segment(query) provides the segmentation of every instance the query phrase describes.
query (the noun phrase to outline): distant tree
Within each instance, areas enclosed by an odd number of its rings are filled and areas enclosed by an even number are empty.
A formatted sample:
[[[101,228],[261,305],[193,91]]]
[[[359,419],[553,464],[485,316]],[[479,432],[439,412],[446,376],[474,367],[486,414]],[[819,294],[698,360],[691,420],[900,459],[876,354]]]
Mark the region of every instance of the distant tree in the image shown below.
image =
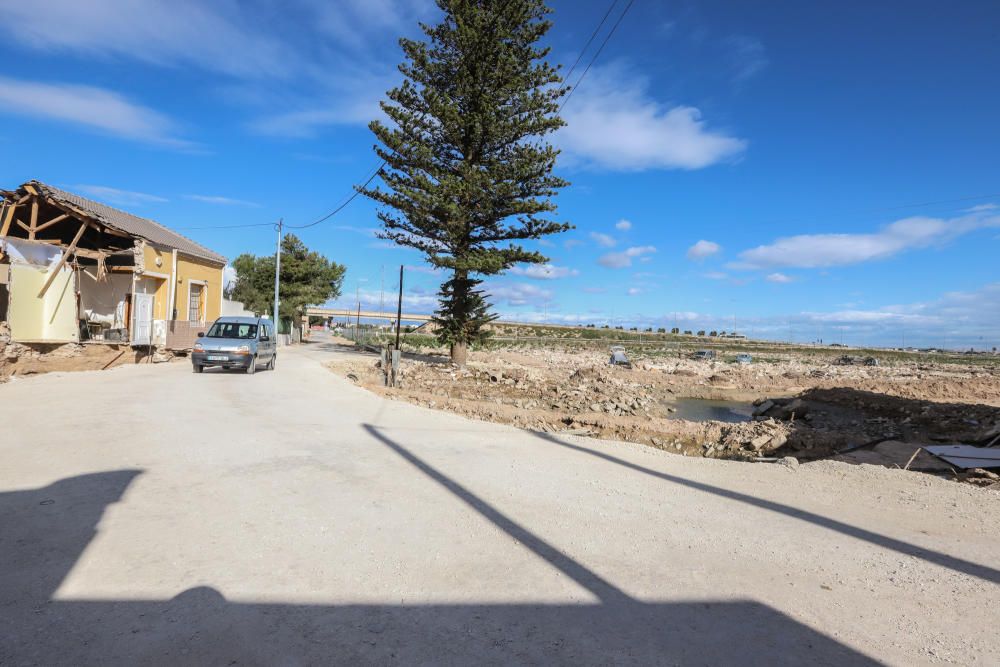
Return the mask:
[[[298,322],[308,306],[322,304],[339,296],[346,268],[309,249],[294,234],[288,234],[282,240],[281,251],[280,300],[280,317]],[[232,298],[243,303],[247,309],[258,313],[271,312],[273,308],[275,259],[273,255],[257,256],[243,253],[232,262],[237,275],[232,290]]]
[[[700,330],[697,332],[697,336],[702,337],[703,337],[706,335],[706,331],[704,330]],[[684,333],[690,334],[690,332],[686,332]]]
[[[664,334],[666,333],[666,329],[661,327],[657,329],[657,333]]]
[[[709,333],[710,338],[711,337],[716,337],[718,336],[718,332],[714,330]]]
[[[608,324],[604,324],[601,328],[604,329],[608,329],[610,328]]]
[[[680,333],[680,329],[676,327],[673,327],[670,331],[671,334],[675,334],[675,335]]]
[[[692,335],[692,331],[690,330],[685,330],[684,333],[684,335],[688,336]],[[700,336],[704,335],[704,331],[701,331],[697,334]]]
[[[405,78],[381,105],[391,124],[374,121],[369,126],[380,143],[374,150],[387,166],[379,173],[387,189],[362,187],[360,191],[384,207],[377,214],[384,227],[378,236],[423,252],[431,265],[452,272],[439,291],[440,305],[434,316],[438,339],[450,346],[452,363],[465,365],[468,344],[483,341],[489,332],[483,327],[495,319],[480,287],[480,276],[496,275],[519,263],[543,264],[549,259],[516,243],[568,230],[572,226],[543,217],[557,210],[551,198],[568,183],[552,174],[558,152],[543,139],[564,124],[558,115],[560,98],[568,92],[556,70],[545,61],[550,48],[537,46],[551,25],[544,0],[436,0],[444,15],[439,25],[421,25],[428,41],[399,40],[407,60],[399,68]]]

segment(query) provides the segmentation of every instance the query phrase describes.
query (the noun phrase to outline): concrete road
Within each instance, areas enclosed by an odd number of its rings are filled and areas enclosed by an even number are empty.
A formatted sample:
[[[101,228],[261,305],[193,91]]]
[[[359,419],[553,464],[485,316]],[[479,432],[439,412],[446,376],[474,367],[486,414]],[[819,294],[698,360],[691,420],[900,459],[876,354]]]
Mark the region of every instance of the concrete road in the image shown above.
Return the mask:
[[[193,374],[185,363],[26,378],[0,386],[0,665],[623,664],[916,664],[938,662],[998,664],[996,621],[1000,616],[1000,495],[903,471],[822,463],[798,468],[689,459],[634,445],[538,435],[380,399],[327,372],[321,363],[339,352],[323,343],[282,350],[276,372]]]

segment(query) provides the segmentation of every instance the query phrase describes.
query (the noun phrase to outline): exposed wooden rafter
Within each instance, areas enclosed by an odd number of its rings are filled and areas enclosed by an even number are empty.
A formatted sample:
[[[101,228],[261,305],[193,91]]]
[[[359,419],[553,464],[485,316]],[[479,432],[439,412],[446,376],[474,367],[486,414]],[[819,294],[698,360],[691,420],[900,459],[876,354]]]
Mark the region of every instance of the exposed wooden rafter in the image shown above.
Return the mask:
[[[59,262],[49,275],[45,283],[38,294],[38,298],[42,298],[58,274],[71,256],[76,250],[77,245],[89,225],[86,221],[81,224],[79,229],[70,244],[63,253]]]
[[[70,214],[64,213],[40,225],[35,228],[35,233],[40,232],[70,217]]]
[[[11,223],[13,220],[17,206],[17,204],[13,203],[6,207],[4,218],[0,223],[0,238],[7,236]]]

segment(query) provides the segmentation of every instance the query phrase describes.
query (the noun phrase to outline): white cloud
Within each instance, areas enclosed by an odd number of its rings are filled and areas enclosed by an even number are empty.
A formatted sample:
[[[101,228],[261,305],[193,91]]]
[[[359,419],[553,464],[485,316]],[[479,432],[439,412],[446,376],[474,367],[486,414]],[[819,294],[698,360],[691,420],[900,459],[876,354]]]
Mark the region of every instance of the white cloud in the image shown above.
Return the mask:
[[[636,247],[631,247],[622,252],[610,253],[604,255],[597,260],[603,266],[615,269],[626,268],[632,265],[633,259],[639,258],[644,261],[650,258],[642,256],[657,252],[655,246],[638,246]]]
[[[163,203],[169,200],[163,197],[139,192],[124,190],[107,186],[82,184],[74,186],[74,190],[81,192],[105,203],[122,206],[139,206],[151,203]]]
[[[228,264],[223,268],[223,290],[228,289],[233,282],[235,282],[237,276],[235,268]]]
[[[383,292],[378,290],[362,288],[360,289],[345,289],[343,294],[335,302],[330,302],[329,307],[342,308],[350,310],[356,308],[360,299],[362,310],[373,310],[377,311],[381,308],[388,312],[395,312],[397,293],[393,290],[387,289]],[[402,301],[404,309],[419,314],[432,314],[439,306],[439,300],[436,295],[423,293],[416,290],[405,290]],[[368,282],[365,278],[358,282]]]
[[[266,115],[250,123],[250,129],[262,135],[296,138],[314,138],[326,127],[363,124],[382,116],[379,100],[387,89],[391,88],[392,82],[378,83],[373,79],[354,83],[346,81],[339,86],[336,94],[327,99],[319,100],[317,107],[298,109]]]
[[[176,138],[176,124],[164,114],[132,102],[115,92],[95,87],[61,83],[55,84],[18,80],[0,77],[0,110],[29,117],[55,120],[85,127],[123,138],[171,148],[193,149],[195,144]]]
[[[615,228],[621,231],[627,231],[631,230],[632,226],[632,222],[626,219],[621,219],[615,224]]]
[[[535,279],[548,280],[575,276],[579,275],[579,271],[568,267],[557,266],[550,264],[535,264],[526,266],[514,266],[509,271],[511,274]]]
[[[185,195],[185,199],[211,204],[233,206],[239,206],[259,208],[260,204],[249,201],[214,195]]]
[[[781,284],[793,282],[794,278],[779,272],[775,272],[766,276],[766,281],[774,283],[781,283]]]
[[[525,283],[515,283],[513,284],[492,284],[486,285],[484,291],[491,302],[496,304],[505,303],[510,306],[539,305],[550,303],[554,294],[551,290],[540,288],[534,285]]]
[[[437,276],[444,274],[444,269],[427,265],[405,265],[405,271]]]
[[[946,219],[922,217],[911,217],[891,223],[878,232],[865,234],[822,234],[802,235],[780,238],[772,244],[760,246],[740,253],[740,261],[733,264],[733,268],[761,269],[774,267],[819,268],[846,265],[887,258],[907,250],[941,244],[978,229],[1000,227],[1000,216],[973,213],[961,217]]]
[[[577,239],[567,239],[563,244],[566,249],[569,250],[575,247],[582,245],[584,241]]]
[[[765,68],[768,62],[763,45],[758,39],[748,36],[738,35],[729,38],[726,43],[730,50],[734,71],[733,81],[738,84],[743,83]]]
[[[642,294],[644,290],[638,287],[629,287],[626,292],[628,296],[634,296]]]
[[[712,280],[723,280],[729,277],[727,273],[714,271],[703,273],[703,277]]]
[[[247,28],[240,15],[240,6],[230,3],[207,3],[196,0],[103,0],[99,2],[81,2],[77,0],[37,0],[31,3],[0,2],[0,28],[16,41],[35,49],[48,52],[69,52],[86,56],[129,58],[159,65],[195,65],[210,70],[232,75],[251,77],[286,75],[300,63],[291,50],[272,39],[266,31]]]
[[[722,132],[708,129],[698,109],[690,106],[667,106],[650,96],[648,80],[637,77],[621,64],[592,69],[585,84],[576,92],[562,114],[568,124],[557,133],[556,141],[569,157],[587,165],[616,170],[631,171],[650,169],[699,169],[737,157],[746,149],[747,142]]]
[[[601,246],[608,248],[616,246],[618,242],[614,238],[607,234],[596,232],[591,232],[590,237]]]
[[[380,228],[373,227],[366,227],[351,225],[334,225],[334,229],[341,231],[346,231],[359,234],[366,236],[375,237]]]
[[[964,212],[973,213],[978,213],[996,210],[998,207],[995,203],[984,203],[967,208]]]
[[[30,3],[0,1],[0,36],[6,43],[57,56],[66,53],[103,61],[130,60],[159,67],[199,69],[229,78],[213,88],[226,102],[255,107],[256,117],[248,126],[264,134],[309,138],[330,125],[364,124],[381,114],[378,103],[387,89],[399,81],[397,37],[419,32],[417,19],[430,19],[437,8],[422,0],[290,0],[283,4],[269,0],[204,2],[200,0],[101,0],[95,3],[77,0],[40,0]]]
[[[714,242],[705,240],[700,240],[687,250],[687,257],[692,260],[702,260],[713,255],[718,253],[721,249],[720,245]]]
[[[605,293],[608,289],[601,287],[583,287],[582,291],[589,294],[600,294]]]

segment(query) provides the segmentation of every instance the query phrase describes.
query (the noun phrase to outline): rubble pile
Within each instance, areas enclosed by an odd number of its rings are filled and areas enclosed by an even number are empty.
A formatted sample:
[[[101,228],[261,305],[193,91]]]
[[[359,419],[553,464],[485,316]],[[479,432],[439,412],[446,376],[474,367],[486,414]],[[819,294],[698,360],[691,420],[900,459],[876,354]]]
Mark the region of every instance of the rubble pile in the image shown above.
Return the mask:
[[[838,365],[804,356],[786,355],[745,365],[629,352],[632,368],[609,365],[605,351],[527,347],[473,353],[466,369],[455,368],[442,357],[439,362],[404,360],[399,387],[386,388],[372,361],[334,363],[334,369],[373,391],[428,407],[534,430],[585,435],[640,443],[691,456],[744,459],[792,457],[805,460],[826,457],[845,449],[890,440],[917,442],[978,442],[1000,422],[1000,371],[987,366],[915,363]],[[738,423],[683,418],[680,399],[702,399],[754,405],[752,417]]]

